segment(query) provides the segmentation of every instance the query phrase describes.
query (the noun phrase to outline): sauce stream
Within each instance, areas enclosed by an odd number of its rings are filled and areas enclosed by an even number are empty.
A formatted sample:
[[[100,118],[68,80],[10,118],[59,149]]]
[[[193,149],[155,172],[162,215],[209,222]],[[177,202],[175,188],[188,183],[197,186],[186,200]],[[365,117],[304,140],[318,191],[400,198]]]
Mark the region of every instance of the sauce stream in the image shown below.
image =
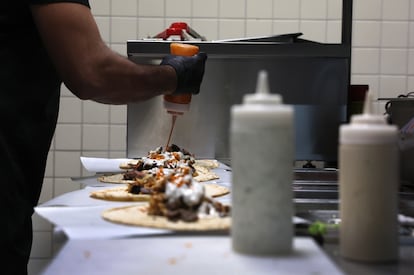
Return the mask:
[[[164,151],[166,151],[170,143],[172,135],[175,125],[176,119],[177,119],[177,115],[173,114],[172,117],[172,122],[168,138]]]

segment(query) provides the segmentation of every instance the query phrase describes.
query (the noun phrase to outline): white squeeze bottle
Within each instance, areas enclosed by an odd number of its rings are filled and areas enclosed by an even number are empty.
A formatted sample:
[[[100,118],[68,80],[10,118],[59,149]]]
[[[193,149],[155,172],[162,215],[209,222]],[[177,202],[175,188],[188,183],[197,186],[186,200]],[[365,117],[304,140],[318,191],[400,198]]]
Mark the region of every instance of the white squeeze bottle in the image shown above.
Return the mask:
[[[282,99],[280,95],[269,93],[267,71],[260,71],[255,94],[248,94],[244,96],[242,104],[233,106],[231,110],[231,125],[230,134],[232,169],[232,226],[231,233],[233,250],[246,254],[266,255],[285,254],[291,252],[292,248],[293,230],[292,218],[293,212],[293,194],[292,190],[294,147],[294,135],[293,124],[294,114],[292,106],[282,104]]]
[[[368,262],[392,262],[398,260],[398,222],[397,218],[398,210],[399,164],[399,153],[397,145],[397,127],[386,123],[385,118],[381,115],[372,114],[372,95],[368,91],[365,101],[363,114],[352,116],[350,124],[340,126],[339,166],[340,216],[341,220],[340,229],[340,254],[345,258],[352,260]]]

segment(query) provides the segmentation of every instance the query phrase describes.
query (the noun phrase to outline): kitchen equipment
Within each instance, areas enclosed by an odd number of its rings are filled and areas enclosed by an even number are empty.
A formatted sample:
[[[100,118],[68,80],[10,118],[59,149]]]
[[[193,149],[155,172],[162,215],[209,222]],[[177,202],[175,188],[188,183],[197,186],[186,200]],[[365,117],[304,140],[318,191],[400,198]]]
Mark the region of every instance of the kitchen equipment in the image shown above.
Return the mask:
[[[228,236],[213,235],[209,236],[192,235],[188,236],[166,234],[161,236],[155,235],[144,237],[98,240],[94,239],[72,240],[61,249],[53,261],[42,274],[46,275],[91,274],[109,275],[116,274],[156,274],[160,275],[179,274],[196,274],[200,275],[221,274],[251,274],[272,275],[297,274],[340,275],[344,273],[333,264],[329,258],[311,238],[299,237],[295,238],[294,242],[296,253],[286,257],[250,257],[232,252]]]
[[[362,113],[363,109],[363,105],[366,94],[369,89],[369,85],[357,85],[353,84],[355,85],[350,85],[348,96],[347,121],[350,121],[351,116],[355,114],[359,114]]]
[[[153,37],[161,39],[165,40],[176,41],[193,40],[204,41],[207,39],[203,36],[202,36],[188,25],[187,23],[183,22],[173,22],[167,29]]]
[[[412,186],[414,185],[414,171],[413,167],[414,161],[414,129],[412,125],[414,124],[414,92],[412,92],[397,98],[393,98],[387,99],[388,101],[386,105],[386,113],[388,114],[389,122],[395,125],[400,129],[399,142],[400,147],[401,165],[401,179],[407,183]]]
[[[295,160],[319,160],[334,166],[337,160],[338,128],[340,124],[346,122],[347,96],[349,87],[351,54],[352,0],[343,0],[342,44],[325,44],[302,39],[296,34],[226,41],[188,41],[192,44],[199,46],[200,50],[207,53],[208,59],[200,94],[192,100],[191,109],[188,115],[177,121],[173,136],[174,144],[183,145],[198,158],[214,158],[226,163],[230,163],[229,142],[230,106],[241,102],[243,95],[255,89],[257,71],[266,70],[269,76],[270,87],[284,98],[285,103],[293,106],[295,113],[295,145],[296,149]],[[169,128],[169,119],[159,116],[163,113],[161,98],[158,97],[145,102],[128,104],[127,117],[127,156],[132,158],[146,155],[149,148],[154,148],[164,143],[164,134]],[[129,59],[138,63],[158,64],[169,48],[170,41],[132,40],[127,42],[127,51]]]

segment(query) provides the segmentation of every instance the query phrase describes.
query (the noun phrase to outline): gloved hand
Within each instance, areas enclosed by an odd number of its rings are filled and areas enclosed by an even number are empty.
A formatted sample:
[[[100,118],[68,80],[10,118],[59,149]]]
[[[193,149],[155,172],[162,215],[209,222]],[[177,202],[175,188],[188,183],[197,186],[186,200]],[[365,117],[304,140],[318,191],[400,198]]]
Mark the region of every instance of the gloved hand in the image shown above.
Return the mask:
[[[198,94],[200,90],[200,86],[203,78],[205,68],[205,64],[207,57],[206,53],[201,52],[193,56],[184,56],[168,55],[163,58],[161,65],[168,65],[172,66],[175,70],[177,75],[177,86],[176,90],[172,95],[183,94]]]

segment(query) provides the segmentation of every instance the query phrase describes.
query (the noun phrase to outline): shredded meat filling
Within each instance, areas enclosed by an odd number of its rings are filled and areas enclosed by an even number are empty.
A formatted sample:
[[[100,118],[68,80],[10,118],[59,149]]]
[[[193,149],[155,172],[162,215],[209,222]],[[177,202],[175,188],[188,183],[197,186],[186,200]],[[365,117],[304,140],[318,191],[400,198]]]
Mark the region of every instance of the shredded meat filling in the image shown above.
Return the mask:
[[[199,208],[201,204],[192,207],[186,206],[182,200],[176,201],[172,203],[167,201],[168,200],[164,193],[159,193],[161,194],[152,195],[150,199],[148,213],[149,215],[162,216],[166,217],[169,220],[175,222],[181,220],[185,222],[194,222],[199,219],[198,214]],[[208,207],[204,210],[208,210],[203,214],[209,214],[209,207],[213,207],[218,213],[220,217],[229,216],[230,212],[230,206],[224,205],[219,202],[206,197],[204,197],[203,202],[208,203]]]

